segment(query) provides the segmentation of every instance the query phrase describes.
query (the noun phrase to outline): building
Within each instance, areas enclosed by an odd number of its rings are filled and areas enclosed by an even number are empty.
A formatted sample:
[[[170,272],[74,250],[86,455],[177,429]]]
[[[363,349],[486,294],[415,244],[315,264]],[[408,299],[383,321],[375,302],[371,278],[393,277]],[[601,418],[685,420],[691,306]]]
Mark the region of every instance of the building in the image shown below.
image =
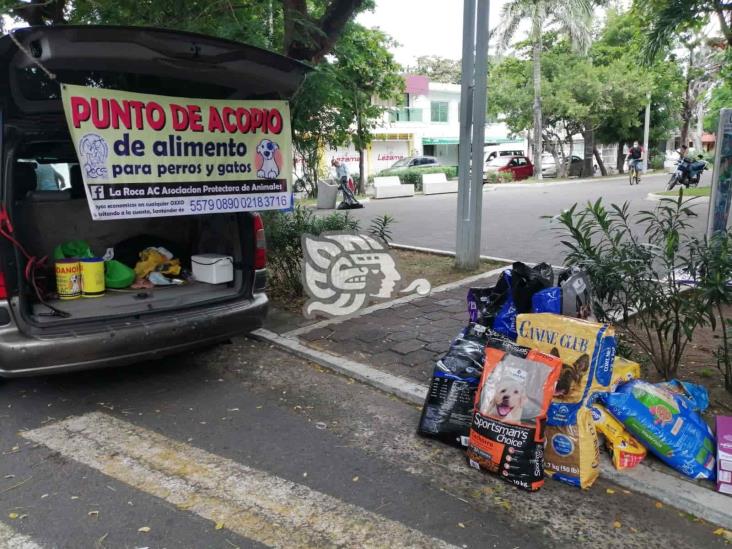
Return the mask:
[[[373,175],[389,167],[398,160],[407,156],[424,155],[435,156],[443,165],[458,165],[461,86],[456,84],[430,82],[427,77],[411,75],[405,77],[405,94],[402,105],[386,110],[381,121],[374,131],[371,146],[366,152],[366,173]],[[487,123],[486,128],[485,146],[512,144],[518,149],[526,151],[526,141],[521,137],[513,137],[504,123]],[[358,173],[358,153],[352,145],[325,151],[325,157],[328,164],[334,157],[346,163],[352,173]]]

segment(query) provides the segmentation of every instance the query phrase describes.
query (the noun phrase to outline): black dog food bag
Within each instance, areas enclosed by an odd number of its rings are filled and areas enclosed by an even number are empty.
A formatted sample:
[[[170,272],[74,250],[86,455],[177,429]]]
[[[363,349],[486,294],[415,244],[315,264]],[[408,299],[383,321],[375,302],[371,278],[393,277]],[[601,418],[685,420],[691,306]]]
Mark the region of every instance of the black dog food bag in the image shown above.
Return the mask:
[[[472,415],[475,393],[482,372],[485,347],[487,342],[498,337],[493,331],[479,324],[470,323],[453,342],[448,352],[436,362],[427,396],[424,405],[418,428],[418,434],[435,438],[451,444],[466,446]]]

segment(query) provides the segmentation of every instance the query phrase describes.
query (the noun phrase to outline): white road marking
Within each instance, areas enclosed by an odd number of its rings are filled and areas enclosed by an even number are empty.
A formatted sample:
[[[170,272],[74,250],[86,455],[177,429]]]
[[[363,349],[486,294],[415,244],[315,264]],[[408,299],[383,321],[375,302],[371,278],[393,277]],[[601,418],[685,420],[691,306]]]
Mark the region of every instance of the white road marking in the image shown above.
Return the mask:
[[[25,438],[44,445],[66,457],[78,461],[120,481],[214,522],[240,535],[272,547],[292,548],[319,547],[453,547],[445,542],[428,536],[414,529],[307,487],[167,438],[161,435],[101,413],[95,412],[48,425],[22,434]]]
[[[6,524],[0,522],[0,549],[41,549],[41,547],[37,544],[28,536],[18,533]]]

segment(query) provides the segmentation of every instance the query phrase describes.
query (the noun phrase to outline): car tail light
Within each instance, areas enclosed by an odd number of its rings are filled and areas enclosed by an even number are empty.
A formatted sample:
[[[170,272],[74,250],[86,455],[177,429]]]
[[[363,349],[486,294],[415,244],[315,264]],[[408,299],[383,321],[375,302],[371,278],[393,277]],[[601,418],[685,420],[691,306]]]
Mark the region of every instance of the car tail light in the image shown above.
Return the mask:
[[[7,299],[8,295],[7,290],[4,273],[0,270],[0,299]]]
[[[255,238],[254,267],[256,269],[265,269],[267,262],[267,256],[266,241],[263,221],[259,213],[252,213],[253,221],[253,230]]]

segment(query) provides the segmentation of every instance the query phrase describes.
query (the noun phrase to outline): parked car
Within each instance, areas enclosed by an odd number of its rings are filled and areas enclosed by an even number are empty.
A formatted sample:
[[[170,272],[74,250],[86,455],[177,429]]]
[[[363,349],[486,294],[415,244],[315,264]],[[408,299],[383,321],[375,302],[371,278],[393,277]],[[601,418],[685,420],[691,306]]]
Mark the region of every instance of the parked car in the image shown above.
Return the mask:
[[[414,156],[410,157],[406,157],[399,160],[389,167],[388,170],[410,168],[424,168],[437,167],[441,165],[439,161],[435,157],[429,156]]]
[[[35,58],[28,57],[8,35],[0,37],[0,137],[5,137],[0,153],[0,200],[13,224],[13,236],[35,257],[51,256],[59,243],[83,238],[98,255],[115,245],[115,259],[123,253],[121,242],[139,241],[126,247],[134,254],[148,246],[165,246],[185,263],[193,253],[214,252],[233,256],[234,273],[232,282],[221,284],[194,282],[158,289],[107,292],[102,298],[59,301],[35,290],[36,277],[25,277],[26,259],[8,240],[0,237],[0,378],[129,364],[219,342],[260,327],[267,313],[266,256],[262,219],[257,213],[230,213],[92,221],[78,160],[68,129],[60,97],[59,83],[85,84],[144,93],[212,99],[282,99],[292,96],[308,69],[303,64],[259,48],[209,36],[158,29],[64,25],[15,29],[14,36]],[[53,81],[34,65],[40,60],[57,76]],[[59,177],[57,186],[48,183],[49,164]],[[53,289],[53,270],[50,276],[39,282]],[[44,301],[65,314],[56,314]]]
[[[498,156],[484,165],[484,173],[497,172],[512,172],[514,180],[522,180],[533,176],[533,166],[531,162],[525,155],[506,157]]]
[[[520,150],[494,150],[486,149],[484,152],[484,164],[500,156],[520,156],[524,155],[524,151]]]
[[[558,172],[553,155],[547,153],[543,153],[542,158],[542,176],[546,178],[557,177]],[[584,161],[580,156],[572,155],[569,167],[566,174],[570,177],[581,177],[583,168]],[[598,172],[599,166],[593,162],[593,174]]]

